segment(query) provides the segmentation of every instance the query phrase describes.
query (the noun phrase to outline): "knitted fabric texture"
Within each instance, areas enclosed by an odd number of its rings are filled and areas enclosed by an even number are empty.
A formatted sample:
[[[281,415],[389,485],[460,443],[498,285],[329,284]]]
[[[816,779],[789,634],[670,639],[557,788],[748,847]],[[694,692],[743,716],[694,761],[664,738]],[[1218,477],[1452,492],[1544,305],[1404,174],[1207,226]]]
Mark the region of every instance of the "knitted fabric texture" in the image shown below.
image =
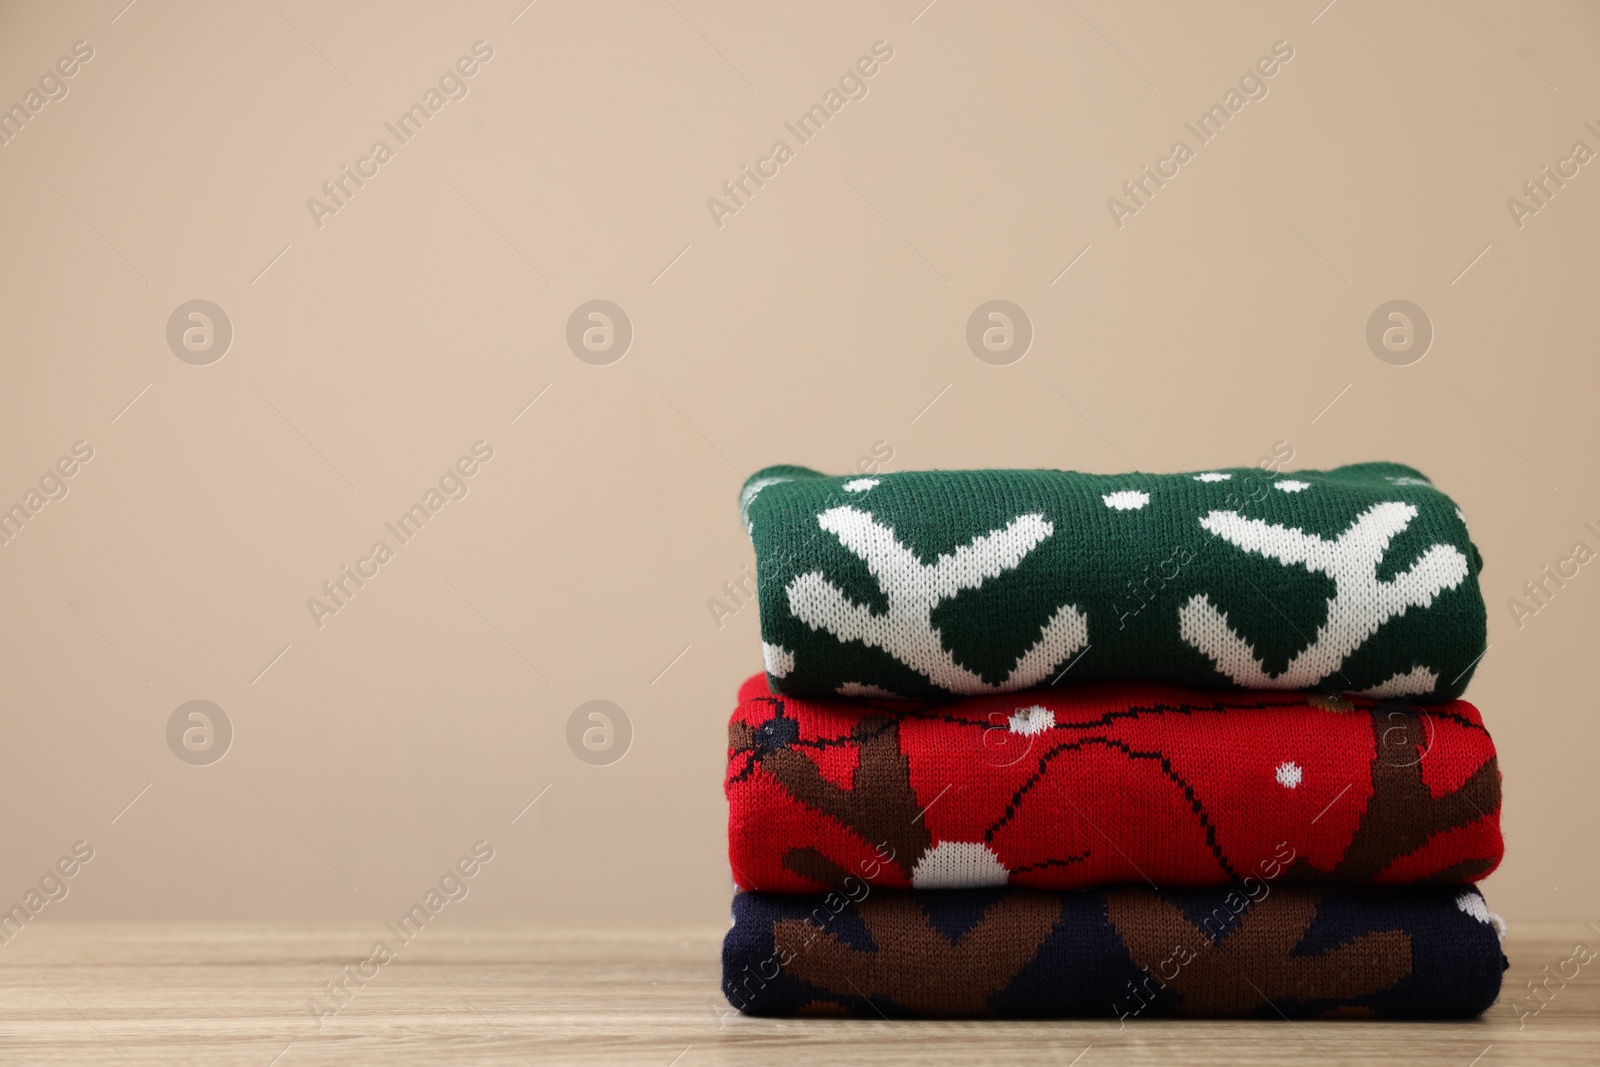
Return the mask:
[[[1207,688],[1303,689],[1438,701],[1460,696],[1486,644],[1486,616],[1477,580],[1482,564],[1457,505],[1409,466],[1373,463],[1280,476],[1249,468],[1167,475],[1098,475],[1046,470],[934,471],[833,478],[801,467],[767,467],[745,483],[739,505],[755,547],[764,659],[774,690],[785,694],[933,696],[1021,690],[1050,683],[1070,670],[1072,681],[1139,677]]]
[[[1505,965],[1492,915],[1476,890],[1465,886],[1384,890],[1298,887],[1257,882],[1253,888],[1154,891],[1140,887],[1066,893],[1016,888],[935,892],[885,890],[806,896],[741,893],[733,901],[734,924],[723,946],[723,991],[734,1006],[751,1015],[966,1016],[1028,1017],[1109,1016],[1126,1020],[1164,1016],[1461,1018],[1480,1014],[1496,999]]]
[[[1500,778],[1492,742],[1475,707],[1462,701],[1428,705],[1264,691],[1229,695],[1149,683],[1103,683],[955,701],[817,700],[773,695],[759,673],[744,684],[728,730],[729,859],[740,888],[797,894],[839,888],[849,879],[887,887],[928,889],[1015,885],[1062,890],[1121,881],[1183,886],[1219,885],[1248,878],[1331,883],[1463,882],[1486,876],[1501,860]]]

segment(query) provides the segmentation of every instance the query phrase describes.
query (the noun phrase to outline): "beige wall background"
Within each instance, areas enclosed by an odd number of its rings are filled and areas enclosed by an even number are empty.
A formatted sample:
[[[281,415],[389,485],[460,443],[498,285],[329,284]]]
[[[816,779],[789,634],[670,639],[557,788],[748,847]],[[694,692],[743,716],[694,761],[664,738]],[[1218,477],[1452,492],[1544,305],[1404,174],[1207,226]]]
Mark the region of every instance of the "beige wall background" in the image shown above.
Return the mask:
[[[737,684],[761,664],[753,607],[715,622],[707,604],[753,560],[734,503],[743,476],[773,461],[843,471],[892,449],[888,469],[999,465],[1166,471],[1251,463],[1286,441],[1299,468],[1389,457],[1421,467],[1462,504],[1483,554],[1492,646],[1471,689],[1502,750],[1508,857],[1485,888],[1512,919],[1600,915],[1600,865],[1592,834],[1600,575],[1588,564],[1520,621],[1506,604],[1582,541],[1599,550],[1593,249],[1600,234],[1600,164],[1584,164],[1519,219],[1507,202],[1583,143],[1600,152],[1600,10],[1572,1],[969,4],[959,0],[754,6],[707,0],[434,4],[100,0],[0,7],[0,104],[45,101],[0,148],[0,504],[21,503],[77,441],[94,450],[0,549],[0,652],[5,687],[0,899],[15,902],[78,840],[95,851],[43,917],[394,917],[480,839],[495,849],[453,911],[463,919],[619,925],[725,921],[730,885],[723,853],[725,724]],[[1022,307],[1035,333],[1025,357],[1002,367],[978,360],[964,338],[972,310],[997,297]],[[622,359],[595,366],[568,349],[568,317],[595,298],[624,308],[635,336]],[[1368,348],[1367,318],[1395,298],[1418,304],[1435,332],[1423,359],[1394,366]],[[568,746],[568,717],[595,698],[621,707],[634,736],[620,762],[587,764]],[[189,300],[213,301],[233,330],[223,358],[196,366],[168,346],[168,318]],[[168,720],[188,700],[213,701],[233,730],[223,759],[196,766],[168,745]],[[406,545],[384,530],[481,440],[494,454]],[[1279,42],[1294,55],[1207,145],[1185,130]],[[881,40],[893,55],[807,144],[785,130]],[[386,129],[480,41],[493,52],[406,144]],[[1196,154],[1120,227],[1106,202],[1183,138]],[[382,538],[396,554],[320,627],[306,603]],[[719,225],[706,201],[783,139],[794,156]],[[313,214],[306,202],[384,139],[394,152],[335,212]],[[94,54],[58,85],[39,80],[81,40]]]

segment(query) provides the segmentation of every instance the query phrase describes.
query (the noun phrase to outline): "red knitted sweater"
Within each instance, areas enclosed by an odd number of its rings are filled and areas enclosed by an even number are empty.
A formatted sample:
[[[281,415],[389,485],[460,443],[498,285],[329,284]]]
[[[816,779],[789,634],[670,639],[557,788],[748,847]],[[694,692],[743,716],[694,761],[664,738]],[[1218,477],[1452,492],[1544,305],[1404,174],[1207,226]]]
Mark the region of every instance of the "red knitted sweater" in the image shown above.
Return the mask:
[[[744,889],[799,893],[844,886],[847,879],[891,887],[943,888],[1011,884],[1060,889],[1124,882],[1199,887],[1247,879],[1369,883],[1462,882],[1483,878],[1501,859],[1500,782],[1493,744],[1475,707],[1462,701],[1429,705],[1279,692],[1209,693],[1145,683],[1110,683],[977,697],[950,703],[857,699],[849,701],[774,696],[762,674],[745,682],[732,718],[726,791],[729,802],[729,855],[736,882]]]

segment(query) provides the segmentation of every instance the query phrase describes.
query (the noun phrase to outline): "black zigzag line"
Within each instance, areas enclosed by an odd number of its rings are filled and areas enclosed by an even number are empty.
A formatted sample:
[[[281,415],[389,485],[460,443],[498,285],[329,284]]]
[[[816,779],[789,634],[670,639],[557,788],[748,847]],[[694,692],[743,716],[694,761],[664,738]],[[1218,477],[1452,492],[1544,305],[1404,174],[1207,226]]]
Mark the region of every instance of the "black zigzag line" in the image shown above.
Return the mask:
[[[1062,867],[1071,866],[1086,859],[1092,854],[1092,850],[1087,849],[1082,852],[1064,859],[1050,859],[1034,864],[1023,866],[1010,871],[1010,875],[1057,866]]]
[[[1171,704],[1161,702],[1145,705],[1133,705],[1104,713],[1098,719],[1081,722],[1057,723],[1052,729],[1088,730],[1102,728],[1122,719],[1135,719],[1147,714],[1176,714],[1188,716],[1198,712],[1219,712],[1297,708],[1307,706],[1291,700],[1267,700],[1251,702],[1220,700]],[[988,729],[997,728],[997,724],[935,711],[933,707],[921,709],[891,709],[870,705],[879,713],[902,719],[915,719]],[[1451,720],[1464,727],[1487,733],[1487,729],[1480,723],[1475,723],[1459,713],[1437,708],[1407,706],[1407,710],[1423,715],[1432,715]],[[819,747],[832,743],[847,743],[854,739],[848,735],[840,738],[796,743]],[[1382,705],[1374,704],[1369,707],[1356,708],[1350,712],[1378,710]],[[781,715],[782,701],[766,697],[754,699],[778,703]]]
[[[1300,706],[1291,701],[1265,701],[1250,703],[1217,701],[1209,703],[1194,703],[1135,705],[1107,712],[1094,721],[1056,723],[1051,729],[1064,730],[1085,730],[1102,728],[1122,719],[1133,719],[1148,714],[1164,715],[1169,714],[1191,715],[1198,712],[1225,712],[1233,710],[1273,710]],[[998,724],[950,715],[908,713],[902,717],[938,721],[961,726],[975,726],[986,730],[998,728]]]
[[[728,785],[738,784],[749,778],[754,772],[759,763],[753,756],[752,751],[747,749],[734,753],[730,758],[730,762],[734,756],[742,754],[750,757],[742,770],[729,778]]]
[[[1242,878],[1234,869],[1217,843],[1215,829],[1193,789],[1172,767],[1164,753],[1135,751],[1127,743],[1106,738],[1084,738],[1077,741],[1064,743],[1040,757],[1038,771],[1015,792],[1004,813],[996,823],[984,832],[985,843],[992,842],[993,837],[1012,817],[1025,794],[1036,784],[1044,779],[1049,760],[1060,754],[1081,749],[1091,744],[1099,744],[1122,751],[1131,759],[1157,760],[1168,778],[1181,788],[1204,828],[1208,846],[1224,871],[1235,880]]]

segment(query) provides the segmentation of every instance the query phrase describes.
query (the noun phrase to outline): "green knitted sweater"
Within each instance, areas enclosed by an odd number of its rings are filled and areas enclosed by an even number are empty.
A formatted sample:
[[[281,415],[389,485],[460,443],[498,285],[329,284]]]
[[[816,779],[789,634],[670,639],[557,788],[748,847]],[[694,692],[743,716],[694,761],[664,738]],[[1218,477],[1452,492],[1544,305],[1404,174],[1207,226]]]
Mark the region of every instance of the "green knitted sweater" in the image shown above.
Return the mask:
[[[1253,467],[1179,474],[1100,475],[1048,470],[929,471],[835,478],[794,466],[768,467],[749,478],[739,502],[756,551],[762,638],[770,684],[777,693],[926,696],[1017,690],[1071,680],[1143,678],[1207,687],[1296,688],[1437,701],[1460,696],[1486,644],[1486,610],[1476,580],[1483,564],[1457,506],[1417,471],[1397,464],[1373,463],[1274,475]]]

